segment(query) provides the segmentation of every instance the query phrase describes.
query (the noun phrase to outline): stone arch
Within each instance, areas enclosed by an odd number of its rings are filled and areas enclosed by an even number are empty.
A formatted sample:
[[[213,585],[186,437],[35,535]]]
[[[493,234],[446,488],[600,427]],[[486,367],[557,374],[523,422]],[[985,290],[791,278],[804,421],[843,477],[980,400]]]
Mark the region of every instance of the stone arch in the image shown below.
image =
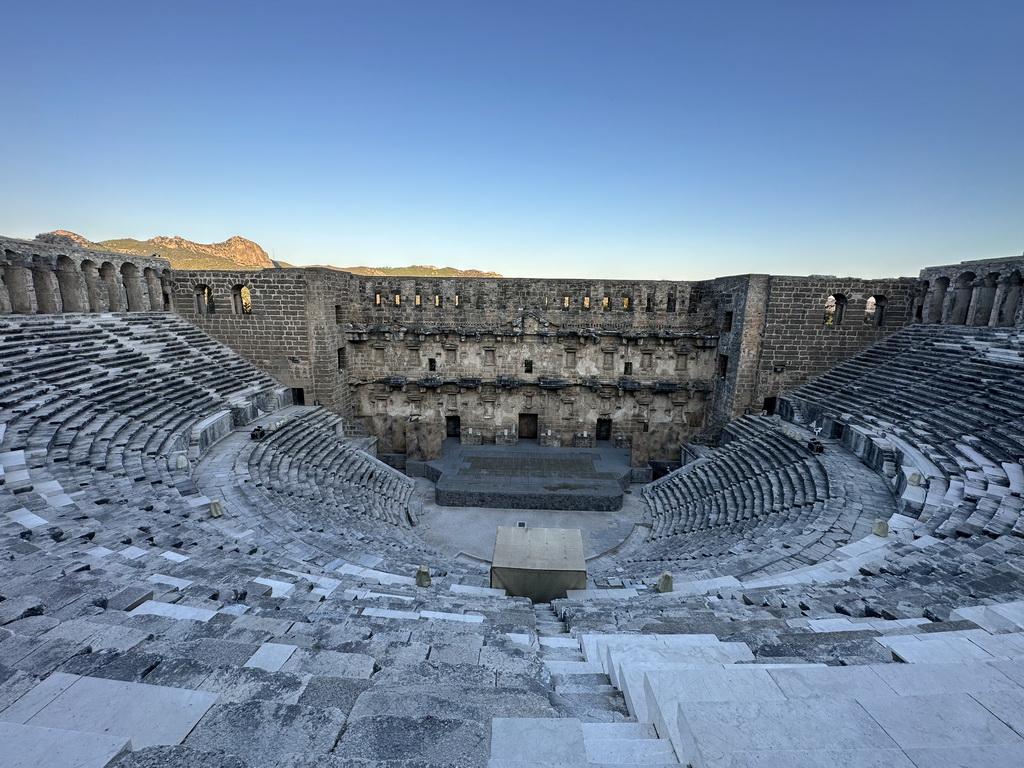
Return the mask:
[[[943,311],[950,281],[948,277],[938,277],[932,286],[925,310],[924,322],[929,323],[941,323],[943,319]]]
[[[252,313],[252,308],[251,291],[245,284],[239,284],[232,287],[232,310],[234,314],[247,315]]]
[[[973,295],[973,285],[976,275],[972,272],[964,272],[957,278],[952,295],[952,300],[947,323],[953,325],[967,325],[968,313]]]
[[[1003,287],[1003,294],[996,310],[995,325],[1002,327],[1013,327],[1016,323],[1016,317],[1021,304],[1022,294],[1024,290],[1021,272],[1015,269],[1006,279]]]
[[[84,281],[88,312],[103,312],[107,310],[107,304],[105,294],[105,287],[96,263],[90,260],[84,260],[81,264],[81,270]]]
[[[881,326],[884,322],[887,308],[887,298],[882,295],[872,295],[866,300],[865,307],[865,312],[863,321],[865,325],[877,327]]]
[[[32,282],[36,298],[37,310],[38,314],[56,314],[61,312],[60,296],[55,271],[43,262],[42,258],[37,256],[33,259],[31,270]]]
[[[148,311],[148,296],[143,290],[141,273],[138,267],[132,262],[124,262],[121,267],[120,272],[124,288],[126,311]]]
[[[996,272],[991,272],[973,289],[972,305],[968,320],[970,325],[981,326],[989,326],[995,303],[1000,274]]]
[[[105,262],[100,266],[99,273],[102,281],[106,288],[108,311],[115,312],[120,312],[125,311],[126,303],[124,293],[124,289],[120,279],[120,274],[114,264],[110,262]]]
[[[844,320],[847,303],[847,297],[843,294],[839,293],[829,294],[825,302],[822,324],[828,326],[839,326]]]
[[[197,314],[204,315],[211,315],[215,313],[215,304],[212,290],[207,284],[197,284],[194,289],[193,293],[195,301],[195,309]]]
[[[56,275],[63,311],[77,313],[89,311],[85,285],[82,272],[78,265],[66,255],[60,255],[57,260],[57,268]]]

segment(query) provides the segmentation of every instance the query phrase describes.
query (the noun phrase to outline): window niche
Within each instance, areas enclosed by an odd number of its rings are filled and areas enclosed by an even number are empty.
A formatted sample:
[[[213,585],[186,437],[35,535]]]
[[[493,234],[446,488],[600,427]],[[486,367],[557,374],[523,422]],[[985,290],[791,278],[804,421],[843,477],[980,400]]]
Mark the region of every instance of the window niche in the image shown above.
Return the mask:
[[[232,307],[234,314],[244,315],[248,315],[252,313],[252,305],[250,289],[244,285],[237,285],[232,288]]]
[[[847,298],[842,294],[832,294],[827,297],[824,308],[822,324],[826,326],[839,326],[843,321],[847,303]]]

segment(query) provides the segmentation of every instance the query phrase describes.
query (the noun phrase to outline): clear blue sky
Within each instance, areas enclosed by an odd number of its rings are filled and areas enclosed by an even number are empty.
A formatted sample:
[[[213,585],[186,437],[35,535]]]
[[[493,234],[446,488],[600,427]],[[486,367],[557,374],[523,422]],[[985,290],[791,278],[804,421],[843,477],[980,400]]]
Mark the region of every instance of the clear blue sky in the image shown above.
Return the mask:
[[[1024,7],[1022,0],[739,1],[453,0],[298,2],[32,1],[5,7],[0,75],[0,234],[23,237],[62,227],[95,239],[179,235],[205,243],[242,234],[292,264],[379,265],[431,264],[496,270],[510,276],[690,279],[749,272],[875,276],[914,275],[925,265],[1018,254],[1024,249]]]

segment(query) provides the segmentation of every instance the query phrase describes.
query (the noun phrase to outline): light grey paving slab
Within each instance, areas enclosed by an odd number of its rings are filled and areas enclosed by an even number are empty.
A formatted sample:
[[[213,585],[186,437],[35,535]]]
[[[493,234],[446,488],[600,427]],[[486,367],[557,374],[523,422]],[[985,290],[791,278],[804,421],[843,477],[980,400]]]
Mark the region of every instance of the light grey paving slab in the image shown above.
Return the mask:
[[[129,615],[157,615],[182,620],[191,620],[206,622],[216,615],[218,611],[150,600],[133,609]]]
[[[49,524],[48,521],[25,508],[21,508],[7,513],[9,518],[14,522],[22,525],[27,528],[34,528]]]
[[[170,586],[178,590],[185,589],[193,583],[192,581],[163,574],[155,573],[147,577],[147,581],[154,583]]]
[[[629,662],[663,662],[667,664],[701,664],[711,666],[719,666],[723,664],[731,664],[738,661],[750,661],[755,657],[744,643],[721,643],[716,645],[703,645],[683,646],[672,648],[665,647],[639,648],[622,650],[610,648],[604,662],[604,668],[614,686],[621,687],[619,676],[621,664]]]
[[[108,556],[114,554],[114,551],[102,546],[99,546],[86,551],[86,554],[90,555],[97,558],[103,558]]]
[[[450,592],[486,597],[506,597],[506,591],[503,589],[498,589],[458,584],[450,584]]]
[[[1015,660],[1010,661],[1006,660],[997,660],[988,663],[986,666],[994,668],[1012,680],[1020,686],[1024,687],[1024,666],[1019,661]]]
[[[567,638],[557,637],[540,637],[538,639],[541,647],[556,648],[570,648],[576,650],[580,649],[580,642],[577,638],[565,637]]]
[[[650,724],[635,722],[596,722],[592,723],[582,722],[581,728],[584,738],[589,741],[594,741],[604,739],[658,739],[655,729]]]
[[[681,704],[673,742],[682,763],[693,762],[695,766],[729,765],[729,758],[734,753],[786,750],[805,751],[810,738],[819,751],[844,752],[861,749],[866,745],[879,749],[895,750],[899,747],[854,699],[802,699],[775,701],[704,701]]]
[[[995,632],[1016,630],[1017,626],[1013,621],[998,613],[989,606],[970,606],[955,609],[950,612],[950,620],[968,620],[989,631]]]
[[[990,654],[995,658],[1012,659],[1024,658],[1024,634],[1016,632],[1007,634],[992,634],[973,637],[972,642]]]
[[[561,763],[573,765],[585,764],[587,760],[583,735],[579,720],[571,718],[493,718],[491,722],[491,758],[518,761],[539,765],[550,763]]]
[[[917,768],[1013,768],[1024,764],[1024,745],[1014,744],[1001,744],[997,745],[973,745],[968,747],[909,749],[904,751]]]
[[[127,559],[132,560],[137,559],[147,554],[147,551],[141,548],[134,546],[129,546],[124,549],[119,551],[118,554]]]
[[[0,722],[0,767],[9,768],[103,768],[111,763],[117,756],[131,748],[131,741],[125,737]]]
[[[404,611],[367,607],[362,610],[362,615],[365,616],[381,618],[402,619],[414,619],[418,620],[420,617],[420,612]]]
[[[272,672],[279,671],[288,660],[297,648],[298,646],[268,642],[262,644],[243,666],[248,667],[257,667]]]
[[[162,557],[176,563],[184,562],[188,560],[189,556],[178,553],[169,550],[160,554],[160,557]]]
[[[885,638],[895,659],[908,663],[960,663],[972,661],[991,661],[994,657],[966,637],[945,637],[923,641],[913,638]]]
[[[904,749],[965,746],[984,744],[1018,743],[1021,737],[969,695],[961,693],[915,696],[881,697],[860,700],[860,704],[899,746]]]
[[[373,672],[375,660],[372,656],[358,653],[349,653],[330,650],[317,650],[297,649],[282,666],[280,671],[302,674],[306,673],[321,676],[368,679]]]
[[[903,751],[898,749],[877,749],[865,748],[845,750],[776,750],[732,753],[726,765],[732,768],[902,768],[918,768]]]
[[[677,763],[675,752],[670,741],[666,739],[604,739],[593,741],[585,739],[586,756],[591,764],[641,765]]]
[[[767,671],[788,699],[826,697],[853,698],[893,695],[894,691],[871,666],[833,666],[800,668],[796,666]]]
[[[647,672],[644,676],[644,688],[646,700],[646,718],[653,723],[662,737],[672,738],[678,752],[677,733],[676,729],[681,705],[736,701],[785,701],[785,695],[765,669],[751,668],[741,665],[716,668],[695,667],[689,670],[666,672]]]
[[[0,713],[0,720],[24,724],[78,680],[80,676],[64,673],[54,672],[14,702],[7,708]]]
[[[286,597],[294,591],[295,585],[290,583],[261,577],[253,579],[254,582],[262,584],[271,587],[271,597]]]
[[[1011,728],[1019,735],[1024,736],[1024,689],[1019,688],[1014,690],[992,690],[972,692],[972,697],[1000,720]]]
[[[135,749],[157,744],[179,744],[219,696],[214,693],[125,682],[100,678],[63,675],[59,683],[63,689],[50,699],[32,715],[22,720],[23,724],[128,737]],[[64,688],[67,678],[76,678]],[[0,716],[17,707],[17,702]],[[39,703],[33,701],[32,709]]]
[[[424,610],[420,612],[420,618],[439,620],[456,621],[466,623],[483,623],[484,616],[473,614],[458,614],[454,613]]]
[[[996,667],[999,662],[985,663],[945,664],[883,664],[870,666],[894,692],[902,696],[999,690],[1019,689],[1019,685]]]

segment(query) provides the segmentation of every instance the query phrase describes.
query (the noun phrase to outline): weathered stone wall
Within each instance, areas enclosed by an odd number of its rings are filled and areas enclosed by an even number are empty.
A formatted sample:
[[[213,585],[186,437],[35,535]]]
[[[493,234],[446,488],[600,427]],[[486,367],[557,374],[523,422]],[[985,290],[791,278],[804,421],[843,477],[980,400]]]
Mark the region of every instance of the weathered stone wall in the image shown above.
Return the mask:
[[[912,278],[865,280],[827,276],[795,277],[768,277],[763,316],[760,348],[753,384],[749,380],[749,363],[732,406],[733,415],[738,415],[745,408],[761,409],[766,399],[795,388],[913,321],[917,280]],[[844,311],[833,310],[831,319],[826,318],[826,305],[829,296],[845,298]],[[867,314],[868,300],[876,297],[874,315]],[[752,333],[749,323],[744,332]]]
[[[355,276],[349,318],[354,324],[417,327],[492,329],[505,328],[525,312],[541,314],[550,325],[560,329],[598,329],[642,331],[666,327],[694,329],[707,322],[710,305],[701,290],[705,283],[659,281],[653,282],[590,280],[544,280],[501,278],[388,278]]]
[[[310,304],[309,282],[315,279],[316,270],[296,269],[282,269],[240,272],[212,271],[174,271],[172,282],[176,312],[288,386],[306,390],[308,402],[312,404],[316,346],[310,317],[316,313]],[[245,313],[237,300],[237,290],[244,286],[250,291],[251,310]]]
[[[355,277],[352,281],[351,317],[363,321],[347,325],[347,356],[354,411],[379,440],[382,453],[405,451],[408,421],[448,424],[466,441],[509,443],[519,438],[521,413],[536,418],[538,439],[548,444],[571,445],[592,440],[599,430],[602,438],[628,444],[633,434],[651,432],[651,451],[659,456],[677,457],[680,443],[703,427],[709,408],[715,362],[717,301],[710,283],[491,279],[390,279]]]

